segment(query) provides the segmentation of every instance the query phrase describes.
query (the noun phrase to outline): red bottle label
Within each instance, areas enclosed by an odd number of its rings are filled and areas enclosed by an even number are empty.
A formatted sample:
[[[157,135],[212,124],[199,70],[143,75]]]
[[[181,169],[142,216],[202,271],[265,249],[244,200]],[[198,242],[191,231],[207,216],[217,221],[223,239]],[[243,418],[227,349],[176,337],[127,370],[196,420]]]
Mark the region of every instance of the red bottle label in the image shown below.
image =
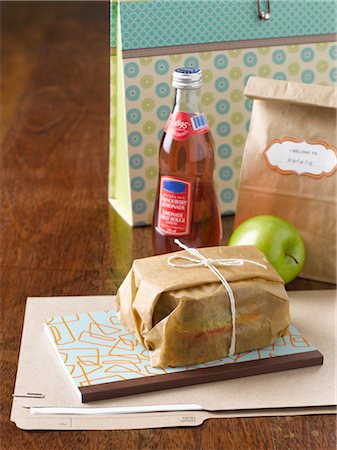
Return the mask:
[[[185,112],[177,112],[171,114],[165,127],[165,132],[170,135],[176,140],[183,140],[187,139],[190,135],[197,134],[204,134],[208,132],[209,128],[205,114],[192,115]]]
[[[192,188],[191,183],[185,180],[174,177],[165,176],[161,177],[160,186],[160,191],[157,228],[163,233],[167,235],[181,236],[190,234],[191,228],[192,198]]]

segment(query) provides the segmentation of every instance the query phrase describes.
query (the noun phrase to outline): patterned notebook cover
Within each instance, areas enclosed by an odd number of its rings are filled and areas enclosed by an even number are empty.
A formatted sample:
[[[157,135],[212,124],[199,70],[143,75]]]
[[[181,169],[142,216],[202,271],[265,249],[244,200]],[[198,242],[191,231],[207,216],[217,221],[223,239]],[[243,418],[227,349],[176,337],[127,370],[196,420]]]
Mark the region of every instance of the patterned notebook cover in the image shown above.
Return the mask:
[[[317,350],[300,333],[294,326],[290,327],[289,334],[279,339],[273,344],[262,349],[247,352],[205,363],[189,366],[172,368],[168,367],[164,369],[151,367],[148,352],[120,323],[115,311],[111,310],[49,318],[45,323],[46,331],[68,374],[77,388],[99,384],[173,373],[251,361],[309,352]]]

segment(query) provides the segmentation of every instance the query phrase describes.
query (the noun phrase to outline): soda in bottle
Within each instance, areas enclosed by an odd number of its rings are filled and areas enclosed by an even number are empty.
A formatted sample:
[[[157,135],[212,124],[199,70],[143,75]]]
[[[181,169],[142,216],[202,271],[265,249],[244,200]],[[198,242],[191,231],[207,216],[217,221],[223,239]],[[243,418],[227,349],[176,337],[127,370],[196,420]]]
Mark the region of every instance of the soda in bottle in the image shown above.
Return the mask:
[[[173,71],[172,86],[176,89],[174,107],[165,127],[159,150],[159,176],[153,222],[153,244],[155,253],[159,254],[178,250],[179,248],[174,242],[175,237],[179,239],[186,245],[193,247],[215,246],[220,244],[222,233],[221,219],[213,183],[214,163],[214,145],[205,114],[202,112],[200,99],[201,95],[200,90],[202,83],[202,71],[197,68],[180,68]]]

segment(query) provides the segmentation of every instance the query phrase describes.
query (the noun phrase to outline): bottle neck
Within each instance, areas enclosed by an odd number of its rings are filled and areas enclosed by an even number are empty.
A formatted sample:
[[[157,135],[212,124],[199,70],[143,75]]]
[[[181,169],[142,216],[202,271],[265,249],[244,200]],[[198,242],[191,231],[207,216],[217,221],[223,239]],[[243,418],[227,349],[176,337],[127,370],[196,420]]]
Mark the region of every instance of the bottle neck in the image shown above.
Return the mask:
[[[191,114],[200,113],[202,112],[201,103],[200,98],[201,100],[201,93],[200,89],[181,89],[177,88],[175,96],[175,104],[172,113],[181,112],[185,112]]]

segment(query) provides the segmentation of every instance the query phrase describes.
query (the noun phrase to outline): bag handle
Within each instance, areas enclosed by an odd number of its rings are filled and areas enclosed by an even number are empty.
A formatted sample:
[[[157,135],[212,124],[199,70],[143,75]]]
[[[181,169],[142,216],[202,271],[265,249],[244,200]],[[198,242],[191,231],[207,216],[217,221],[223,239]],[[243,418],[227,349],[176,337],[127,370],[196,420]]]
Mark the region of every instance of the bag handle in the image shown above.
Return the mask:
[[[270,0],[267,0],[267,11],[265,11],[261,9],[260,0],[257,0],[258,18],[265,21],[269,20],[271,15],[271,9]]]

